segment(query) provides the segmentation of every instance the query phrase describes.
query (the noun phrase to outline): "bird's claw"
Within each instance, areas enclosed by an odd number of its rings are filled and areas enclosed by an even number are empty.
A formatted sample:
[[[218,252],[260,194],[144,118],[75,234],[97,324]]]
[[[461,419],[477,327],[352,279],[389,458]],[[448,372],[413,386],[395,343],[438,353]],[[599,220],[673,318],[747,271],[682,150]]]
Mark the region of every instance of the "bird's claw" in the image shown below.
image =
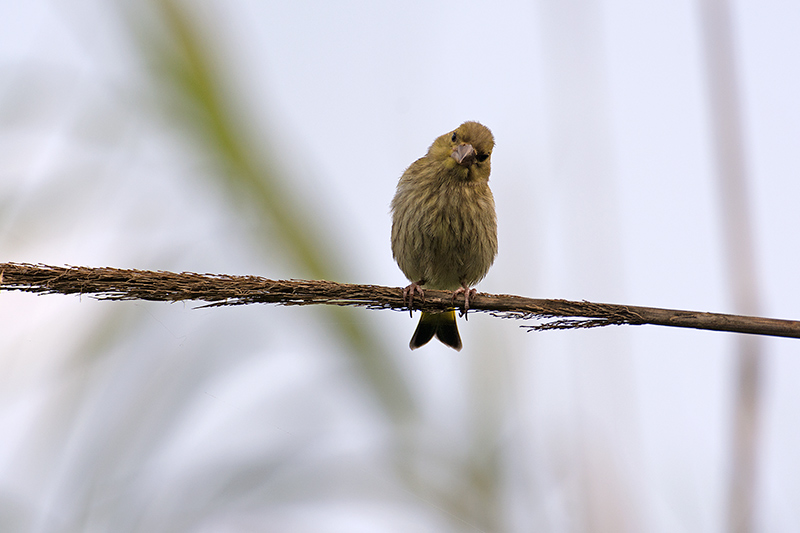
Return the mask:
[[[453,292],[453,304],[455,304],[456,297],[460,294],[464,294],[464,306],[460,316],[466,316],[469,308],[469,300],[477,294],[477,290],[474,288],[470,288],[466,286],[463,286]]]
[[[420,283],[414,282],[404,288],[402,292],[403,298],[403,302],[408,306],[410,315],[413,316],[413,308],[414,294],[415,292],[419,294],[421,300],[424,302],[424,292],[422,288]]]

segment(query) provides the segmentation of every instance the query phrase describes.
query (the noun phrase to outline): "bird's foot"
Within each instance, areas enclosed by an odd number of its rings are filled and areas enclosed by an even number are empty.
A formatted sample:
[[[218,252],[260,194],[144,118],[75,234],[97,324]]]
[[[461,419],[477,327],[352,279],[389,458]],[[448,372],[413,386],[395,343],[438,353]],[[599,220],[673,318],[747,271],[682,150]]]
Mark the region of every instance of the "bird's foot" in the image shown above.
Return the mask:
[[[460,316],[464,316],[467,314],[469,307],[469,302],[470,298],[474,297],[477,293],[476,289],[467,287],[466,285],[462,285],[461,287],[453,292],[453,303],[455,304],[456,297],[460,294],[464,294],[464,306]]]
[[[420,298],[424,303],[424,292],[421,286],[422,282],[413,282],[402,290],[403,298],[404,303],[408,306],[409,310],[411,316],[413,316],[413,308],[414,294],[417,293],[420,297]]]

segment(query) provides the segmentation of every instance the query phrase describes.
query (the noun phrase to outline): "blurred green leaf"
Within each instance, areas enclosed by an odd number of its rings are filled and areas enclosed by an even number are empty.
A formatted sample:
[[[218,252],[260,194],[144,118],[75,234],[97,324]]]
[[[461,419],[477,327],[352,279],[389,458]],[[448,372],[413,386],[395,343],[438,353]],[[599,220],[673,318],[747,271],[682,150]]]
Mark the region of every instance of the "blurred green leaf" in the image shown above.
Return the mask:
[[[220,70],[216,68],[207,46],[214,42],[213,35],[200,31],[185,7],[175,0],[156,0],[156,15],[164,29],[163,34],[154,35],[151,26],[137,33],[145,56],[151,62],[156,83],[164,90],[162,96],[170,102],[170,109],[179,109],[172,116],[201,152],[212,154],[224,170],[216,174],[217,185],[240,205],[252,207],[282,244],[280,252],[290,254],[299,271],[316,279],[342,279],[334,253],[327,244],[340,240],[324,231],[324,221],[309,216],[311,212],[285,185],[288,181],[269,164],[269,148],[260,143],[259,154],[254,153],[244,133],[247,129],[228,104],[231,99],[224,94]],[[404,377],[390,357],[389,352],[377,339],[373,331],[353,318],[354,310],[328,309],[335,331],[350,348],[349,352],[366,378],[369,386],[395,422],[406,421],[415,410]],[[257,246],[268,246],[267,239],[258,239]]]

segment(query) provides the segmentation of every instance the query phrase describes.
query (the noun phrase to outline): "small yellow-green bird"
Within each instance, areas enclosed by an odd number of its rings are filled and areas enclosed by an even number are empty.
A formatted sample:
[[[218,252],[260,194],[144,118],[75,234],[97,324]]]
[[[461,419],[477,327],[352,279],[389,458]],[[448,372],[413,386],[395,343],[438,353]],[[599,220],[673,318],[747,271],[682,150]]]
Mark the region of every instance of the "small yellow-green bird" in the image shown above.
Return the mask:
[[[444,290],[454,290],[453,299],[463,292],[465,299],[465,312],[469,306],[469,299],[476,291],[470,287],[483,279],[493,262],[497,252],[497,235],[495,205],[488,183],[494,139],[491,130],[479,123],[470,121],[437,138],[430,147],[427,154],[413,163],[400,178],[391,206],[393,220],[391,241],[394,259],[411,283],[402,292],[411,307],[415,292],[424,298],[422,287]],[[434,336],[450,347],[460,351],[462,344],[456,322],[455,309],[437,313],[424,312],[410,342],[411,350],[423,346]]]

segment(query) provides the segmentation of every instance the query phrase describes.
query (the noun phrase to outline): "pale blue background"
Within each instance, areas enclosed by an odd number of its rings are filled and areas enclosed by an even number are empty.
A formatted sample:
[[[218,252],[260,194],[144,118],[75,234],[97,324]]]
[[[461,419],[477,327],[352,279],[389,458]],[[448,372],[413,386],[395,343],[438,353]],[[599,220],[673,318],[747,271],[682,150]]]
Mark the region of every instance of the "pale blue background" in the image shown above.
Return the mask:
[[[460,323],[465,348],[460,354],[435,344],[411,353],[406,346],[416,321],[401,312],[350,310],[347,318],[375,331],[406,378],[418,414],[399,426],[376,401],[324,310],[259,306],[194,310],[195,304],[107,303],[84,298],[1,293],[0,299],[0,524],[4,531],[724,531],[727,523],[735,335],[647,326],[528,334],[517,323],[477,314]],[[439,135],[470,119],[484,122],[497,138],[491,182],[498,209],[500,252],[480,291],[733,313],[724,263],[719,194],[714,165],[699,8],[694,2],[360,2],[209,0],[184,3],[201,28],[222,78],[228,104],[249,142],[307,207],[300,213],[322,227],[341,281],[399,286],[407,283],[390,256],[388,207],[398,176]],[[166,112],[157,79],[142,50],[161,23],[145,2],[36,1],[0,3],[0,261],[260,275],[276,279],[308,277],[250,207],[221,191],[220,171],[202,144]],[[759,290],[763,316],[800,318],[800,178],[800,2],[736,1],[732,7]],[[800,529],[800,345],[797,340],[765,339],[756,495],[756,530],[787,533]]]

